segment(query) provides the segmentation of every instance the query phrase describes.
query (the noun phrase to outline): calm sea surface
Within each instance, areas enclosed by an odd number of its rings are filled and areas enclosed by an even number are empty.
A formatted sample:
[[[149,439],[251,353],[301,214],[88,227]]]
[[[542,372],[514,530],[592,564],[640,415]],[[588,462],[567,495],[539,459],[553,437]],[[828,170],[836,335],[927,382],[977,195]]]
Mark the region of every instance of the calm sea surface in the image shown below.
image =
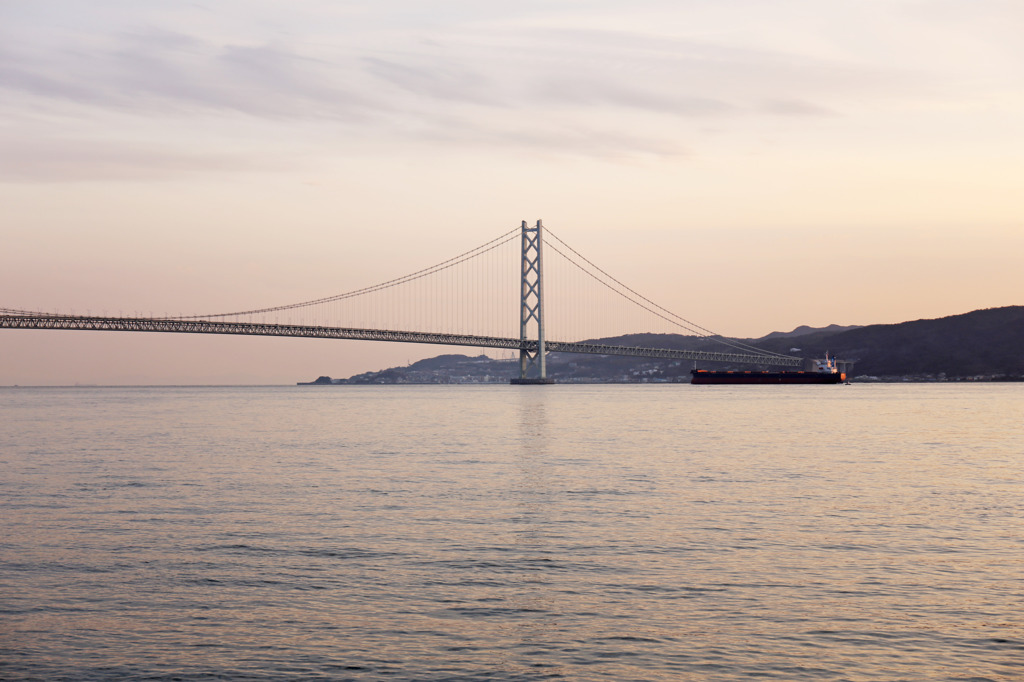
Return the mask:
[[[119,388],[0,389],[0,679],[702,680],[1021,680],[1024,672],[1024,385],[878,385],[788,387],[562,386]]]

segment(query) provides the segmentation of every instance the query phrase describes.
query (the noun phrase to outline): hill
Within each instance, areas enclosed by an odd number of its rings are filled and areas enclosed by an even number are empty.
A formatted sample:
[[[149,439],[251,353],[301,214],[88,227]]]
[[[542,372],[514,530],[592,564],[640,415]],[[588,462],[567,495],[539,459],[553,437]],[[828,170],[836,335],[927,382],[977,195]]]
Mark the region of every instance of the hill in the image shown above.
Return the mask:
[[[858,328],[858,326],[844,326],[836,324],[832,324],[822,328],[813,328],[806,325],[802,325],[790,332],[773,332],[763,337],[762,340],[781,338],[787,338],[807,335],[815,333],[830,333],[832,334],[852,329]]]
[[[759,340],[756,345],[778,352],[785,352],[798,340],[802,355],[819,356],[827,350],[836,356],[856,363],[855,374],[885,377],[924,377],[944,375],[948,378],[1019,378],[1024,376],[1024,305],[1000,308],[986,309],[944,318],[918,320],[895,324],[865,326],[836,333],[818,332],[794,338]]]

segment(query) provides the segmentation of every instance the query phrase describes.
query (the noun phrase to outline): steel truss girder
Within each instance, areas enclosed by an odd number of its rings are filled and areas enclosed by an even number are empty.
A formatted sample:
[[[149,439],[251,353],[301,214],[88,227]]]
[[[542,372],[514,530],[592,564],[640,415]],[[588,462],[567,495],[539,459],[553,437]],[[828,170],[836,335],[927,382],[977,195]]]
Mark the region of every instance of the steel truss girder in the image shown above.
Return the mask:
[[[63,330],[215,334],[315,338],[399,342],[492,348],[514,350],[538,356],[541,346],[538,340],[456,334],[314,326],[152,318],[101,317],[61,315],[0,315],[0,328],[15,329],[59,329]],[[795,357],[631,347],[584,343],[548,341],[543,346],[547,352],[557,352],[757,364],[767,366],[802,366],[802,358]]]
[[[803,366],[803,359],[798,357],[716,352],[687,350],[647,348],[571,342],[546,341],[547,352],[557,352],[625,356],[732,363],[752,364],[783,367],[787,366],[798,367]]]

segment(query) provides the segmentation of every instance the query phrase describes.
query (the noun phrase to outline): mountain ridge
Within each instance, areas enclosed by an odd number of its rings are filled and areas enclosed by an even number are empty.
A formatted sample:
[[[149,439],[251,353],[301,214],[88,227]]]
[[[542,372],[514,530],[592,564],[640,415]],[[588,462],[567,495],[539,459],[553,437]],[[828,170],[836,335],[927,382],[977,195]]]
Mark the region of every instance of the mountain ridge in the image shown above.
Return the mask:
[[[790,338],[819,332],[830,333],[836,333],[853,329],[858,328],[862,325],[847,325],[831,324],[825,327],[811,327],[807,325],[802,325],[789,332],[784,332],[778,331],[772,332],[760,338],[759,340],[765,340],[775,338]]]
[[[760,338],[738,340],[772,352],[787,353],[797,345],[803,357],[821,357],[826,353],[853,364],[852,377],[862,380],[1024,380],[1024,305],[982,309],[941,318],[913,320],[899,323],[858,326],[833,324],[818,328],[802,325],[790,332],[773,332]],[[505,383],[518,372],[518,360],[500,360],[486,357],[447,354],[421,360],[408,366],[368,372],[337,380],[324,376],[311,383],[326,384],[449,383]],[[548,374],[558,383],[689,382],[691,363],[687,361],[560,353],[548,354]],[[598,343],[690,350],[716,350],[720,343],[706,337],[646,333],[591,340]],[[750,368],[750,365],[719,365],[715,368]]]

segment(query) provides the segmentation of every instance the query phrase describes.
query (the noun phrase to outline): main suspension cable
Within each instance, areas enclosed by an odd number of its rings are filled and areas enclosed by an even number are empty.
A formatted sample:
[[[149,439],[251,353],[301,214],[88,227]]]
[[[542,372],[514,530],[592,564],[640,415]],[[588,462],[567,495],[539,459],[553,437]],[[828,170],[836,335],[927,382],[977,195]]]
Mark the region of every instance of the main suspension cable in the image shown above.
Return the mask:
[[[520,233],[520,228],[514,229],[482,245],[435,265],[398,278],[367,287],[323,298],[272,307],[217,314],[184,316],[173,318],[182,320],[195,319],[208,319],[276,312],[338,301],[380,291],[413,281],[442,271],[495,249],[513,240]]]
[[[631,298],[594,274],[553,245],[549,243],[549,247],[573,265],[595,280],[627,300],[673,325],[684,329],[698,336],[717,339],[720,343],[737,349],[752,350],[763,355],[781,357],[792,357],[778,353],[764,350],[737,340],[726,337],[687,320],[652,301],[623,283],[608,273],[578,252],[556,235],[550,229],[546,229],[546,233],[584,262],[640,300]]]

